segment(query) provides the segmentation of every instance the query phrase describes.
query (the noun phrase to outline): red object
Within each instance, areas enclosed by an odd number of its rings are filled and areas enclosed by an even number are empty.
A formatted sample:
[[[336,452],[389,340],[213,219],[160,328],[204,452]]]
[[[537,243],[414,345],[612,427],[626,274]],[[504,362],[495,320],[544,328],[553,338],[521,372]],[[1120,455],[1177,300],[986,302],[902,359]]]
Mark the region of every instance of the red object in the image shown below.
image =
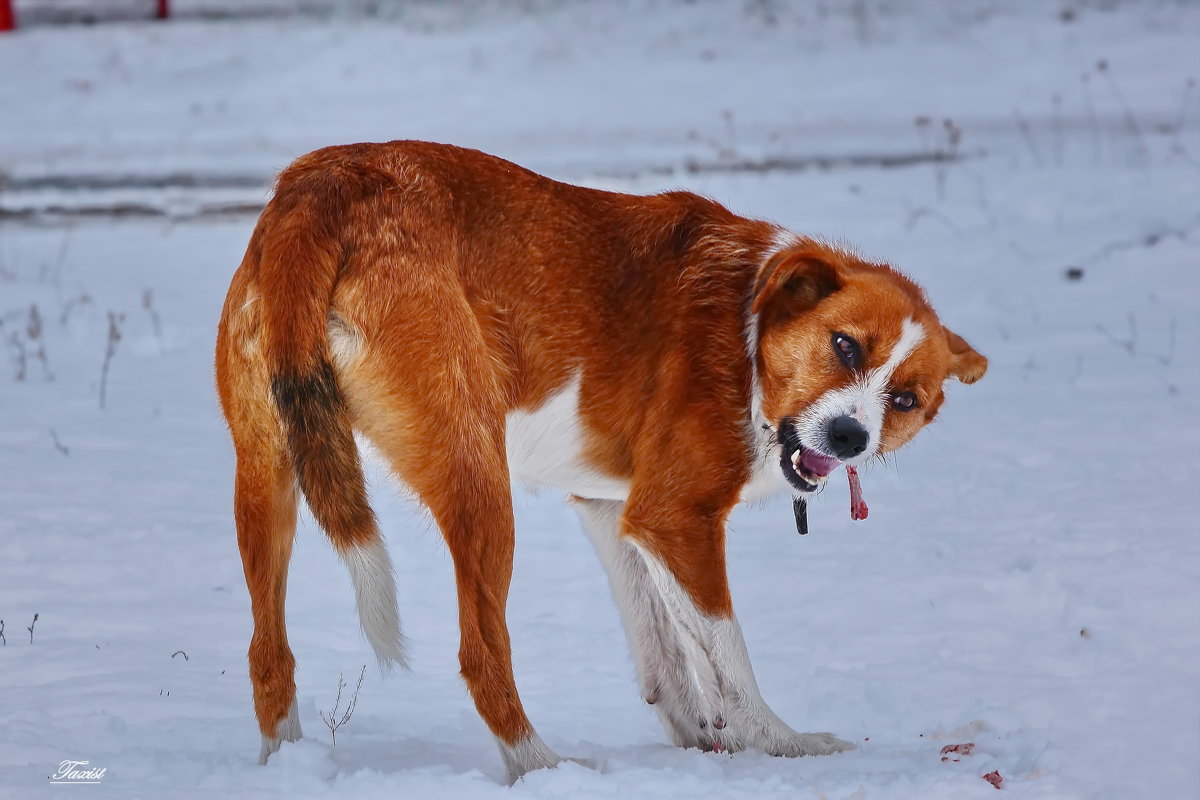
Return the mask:
[[[1003,779],[997,770],[996,770],[981,776],[981,777],[992,785],[997,789],[1000,789]]]
[[[155,19],[164,20],[169,18],[169,0],[157,0]]]
[[[940,752],[942,762],[952,761],[957,763],[962,760],[952,755],[967,756],[971,755],[975,746],[973,742],[945,745]]]
[[[862,496],[862,489],[857,470],[855,467],[847,465],[846,470],[849,482],[851,501],[851,516],[853,520],[859,520],[866,519],[868,515],[868,508]]]
[[[13,9],[12,0],[0,0],[0,32],[7,31],[12,31],[16,29],[16,18]]]

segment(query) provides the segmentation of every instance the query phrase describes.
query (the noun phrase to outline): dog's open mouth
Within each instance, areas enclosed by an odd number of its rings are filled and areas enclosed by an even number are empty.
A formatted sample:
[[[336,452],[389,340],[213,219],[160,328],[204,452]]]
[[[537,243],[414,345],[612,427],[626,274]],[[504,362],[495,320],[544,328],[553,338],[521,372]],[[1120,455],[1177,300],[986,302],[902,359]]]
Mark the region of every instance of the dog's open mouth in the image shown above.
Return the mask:
[[[827,479],[830,473],[843,463],[838,459],[799,445],[793,447],[784,446],[781,455],[781,467],[786,478],[793,487],[802,492],[809,493],[815,492]]]

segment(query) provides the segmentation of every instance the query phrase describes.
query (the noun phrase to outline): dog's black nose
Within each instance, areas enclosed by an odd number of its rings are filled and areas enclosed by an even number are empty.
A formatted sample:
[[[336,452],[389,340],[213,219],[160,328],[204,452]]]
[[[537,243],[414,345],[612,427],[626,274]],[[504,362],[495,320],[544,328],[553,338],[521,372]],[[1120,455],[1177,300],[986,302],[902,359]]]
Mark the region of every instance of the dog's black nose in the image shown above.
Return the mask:
[[[844,460],[850,459],[862,453],[866,448],[869,441],[869,433],[858,421],[849,416],[843,415],[833,419],[829,427],[829,443],[836,455]]]

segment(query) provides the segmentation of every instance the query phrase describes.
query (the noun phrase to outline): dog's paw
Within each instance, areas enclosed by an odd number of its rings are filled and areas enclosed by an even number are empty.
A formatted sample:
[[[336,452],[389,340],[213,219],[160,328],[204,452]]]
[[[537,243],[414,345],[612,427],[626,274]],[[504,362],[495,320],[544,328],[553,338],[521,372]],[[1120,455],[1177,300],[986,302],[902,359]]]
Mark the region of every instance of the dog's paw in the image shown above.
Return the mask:
[[[730,735],[734,726],[727,726],[728,714],[726,702],[710,664],[706,661],[697,661],[694,669],[688,661],[679,660],[669,663],[674,668],[658,670],[656,684],[643,687],[642,698],[655,709],[673,744],[680,747],[732,752],[743,748],[741,742]]]
[[[265,765],[271,755],[278,751],[282,742],[295,742],[302,738],[302,733],[299,720],[297,703],[294,698],[287,715],[277,723],[276,735],[272,737],[262,736],[258,765]]]
[[[714,739],[713,735],[716,730],[708,721],[674,704],[667,702],[660,702],[654,707],[671,741],[675,746],[686,749],[691,748],[711,750]]]
[[[721,753],[736,753],[746,749],[747,743],[741,734],[739,727],[735,724],[729,724],[723,714],[716,714],[710,719],[699,725],[699,739],[696,746],[705,751]]]
[[[677,697],[660,697],[653,705],[671,741],[675,746],[686,749],[697,749],[713,752],[734,752],[744,749],[743,741],[734,736],[722,712],[712,709],[705,713],[692,706],[681,703]]]
[[[502,739],[496,739],[505,768],[508,784],[512,785],[527,773],[539,769],[547,769],[555,767],[563,760],[543,742],[536,732],[532,732],[525,737],[512,744],[505,743]]]
[[[793,733],[783,737],[772,737],[769,741],[764,743],[763,750],[772,755],[784,757],[794,757],[824,755],[829,755],[857,748],[854,743],[840,739],[828,732],[810,733]]]

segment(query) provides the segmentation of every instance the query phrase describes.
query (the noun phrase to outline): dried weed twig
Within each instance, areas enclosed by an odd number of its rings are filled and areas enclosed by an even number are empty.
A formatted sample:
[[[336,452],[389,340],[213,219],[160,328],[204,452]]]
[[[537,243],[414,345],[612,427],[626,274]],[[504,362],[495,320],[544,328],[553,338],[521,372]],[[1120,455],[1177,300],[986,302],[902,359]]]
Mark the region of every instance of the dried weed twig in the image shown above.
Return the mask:
[[[1097,165],[1101,162],[1102,154],[1102,136],[1100,127],[1097,117],[1091,91],[1091,74],[1085,70],[1081,77],[1086,111],[1090,130],[1092,135],[1093,163]]]
[[[1159,356],[1159,362],[1164,366],[1171,366],[1174,359],[1176,347],[1176,318],[1172,317],[1169,324],[1168,331],[1168,341],[1167,352],[1165,356]]]
[[[943,122],[944,144],[937,154],[938,158],[935,164],[935,174],[938,198],[940,202],[945,200],[945,186],[948,168],[958,157],[959,146],[962,140],[962,129],[955,124],[952,119],[946,118]]]
[[[1039,168],[1043,166],[1043,160],[1041,152],[1038,146],[1037,139],[1028,120],[1024,117],[1018,108],[1013,113],[1017,128],[1027,148],[1033,157],[1034,165]]]
[[[1056,93],[1052,95],[1052,122],[1054,137],[1053,144],[1054,162],[1055,166],[1061,167],[1063,163],[1064,141],[1064,135],[1062,117],[1062,98],[1060,94]]]
[[[1132,357],[1137,355],[1137,341],[1138,337],[1136,319],[1132,311],[1127,317],[1129,332],[1128,338],[1122,339],[1110,332],[1104,325],[1097,324],[1096,329],[1109,340],[1111,344],[1124,350]]]
[[[46,380],[53,380],[54,376],[49,364],[44,341],[42,337],[43,329],[42,319],[36,302],[29,307],[27,322],[25,334],[31,346],[36,345],[36,349],[33,354],[42,363],[43,373]]]
[[[1100,59],[1096,65],[1096,69],[1106,80],[1107,85],[1121,110],[1135,146],[1136,163],[1143,166],[1150,160],[1150,152],[1136,115],[1132,111],[1121,90],[1106,59]]]
[[[335,699],[335,704],[331,712],[327,715],[324,711],[320,712],[321,717],[331,732],[332,743],[336,746],[336,731],[350,720],[356,707],[361,687],[365,674],[366,665],[363,665],[355,690],[344,713],[339,718],[338,711],[341,701],[342,692],[346,685],[342,676],[339,672],[339,682],[337,695]]]
[[[60,285],[71,238],[73,231],[73,227],[68,227],[63,234],[55,261],[51,263],[43,263],[39,270],[39,280],[50,283],[56,286]]]
[[[6,340],[10,346],[10,352],[14,365],[14,381],[24,381],[27,373],[27,355],[25,346],[20,334],[18,331],[13,331]],[[0,326],[4,322],[0,320]]]
[[[59,321],[60,325],[66,326],[72,314],[75,310],[80,309],[84,306],[91,304],[92,299],[88,293],[84,292],[78,296],[67,301],[63,306]]]
[[[111,362],[122,336],[119,325],[124,319],[124,314],[116,314],[110,310],[108,314],[109,328],[104,359],[102,367],[100,387],[99,406],[102,411],[105,407],[106,401],[106,389],[108,374]]]
[[[31,625],[26,628],[30,634],[30,644],[33,644],[34,627],[39,618],[39,614],[35,613],[32,620]]]
[[[0,619],[0,646],[6,646],[6,638],[4,634],[4,621]]]
[[[937,197],[939,202],[944,202],[947,177],[949,166],[958,160],[963,131],[951,118],[942,119],[940,132],[936,132],[931,118],[925,114],[915,117],[914,122],[921,147],[932,156]]]
[[[46,380],[53,380],[54,376],[50,369],[43,337],[44,329],[41,314],[36,303],[30,305],[27,311],[10,311],[0,316],[0,332],[11,329],[5,327],[6,319],[14,324],[10,333],[3,337],[14,366],[14,381],[24,381],[29,377],[30,359],[35,358],[42,363],[43,373]],[[22,316],[25,322],[22,328]]]
[[[153,289],[147,288],[143,291],[142,300],[142,306],[149,316],[154,334],[158,344],[160,353],[164,351],[164,345],[160,315],[154,306],[153,299]]]

